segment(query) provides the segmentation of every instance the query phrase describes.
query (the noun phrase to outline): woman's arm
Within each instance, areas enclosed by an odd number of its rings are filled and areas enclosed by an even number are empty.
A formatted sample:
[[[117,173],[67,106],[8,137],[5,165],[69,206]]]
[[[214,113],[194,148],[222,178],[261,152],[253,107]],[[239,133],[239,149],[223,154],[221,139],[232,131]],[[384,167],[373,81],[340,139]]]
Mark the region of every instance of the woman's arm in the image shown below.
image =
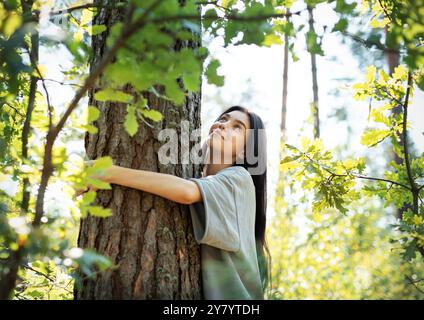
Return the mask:
[[[127,168],[115,165],[112,165],[110,168],[106,169],[105,175],[96,178],[109,183],[116,184],[136,189],[154,194],[175,202],[183,204],[191,204],[202,200],[201,194],[199,188],[195,182],[168,174],[154,172],[143,170],[139,170]]]

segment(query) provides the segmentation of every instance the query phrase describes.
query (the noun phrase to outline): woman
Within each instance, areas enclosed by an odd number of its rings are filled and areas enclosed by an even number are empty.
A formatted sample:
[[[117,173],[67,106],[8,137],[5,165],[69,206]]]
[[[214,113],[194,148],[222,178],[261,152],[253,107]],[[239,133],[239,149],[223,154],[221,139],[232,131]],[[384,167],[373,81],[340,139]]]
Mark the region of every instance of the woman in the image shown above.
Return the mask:
[[[233,106],[221,114],[211,127],[203,149],[206,150],[202,178],[183,179],[172,175],[126,168],[114,165],[100,179],[107,182],[137,189],[157,195],[179,203],[189,205],[196,240],[201,246],[201,265],[204,299],[263,299],[269,276],[269,253],[265,239],[266,217],[266,141],[263,122],[259,116],[245,108],[238,106]],[[251,163],[249,155],[250,150],[254,152],[256,163]],[[259,161],[265,169],[252,173],[259,165]],[[216,155],[220,155],[220,161],[216,161]]]

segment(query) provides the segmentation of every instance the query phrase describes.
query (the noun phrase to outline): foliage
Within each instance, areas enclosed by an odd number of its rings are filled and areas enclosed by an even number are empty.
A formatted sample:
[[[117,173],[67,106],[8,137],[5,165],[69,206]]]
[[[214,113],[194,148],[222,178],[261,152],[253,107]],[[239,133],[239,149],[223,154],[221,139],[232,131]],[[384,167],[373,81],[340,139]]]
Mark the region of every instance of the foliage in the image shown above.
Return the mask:
[[[269,295],[269,299],[344,299],[423,299],[423,293],[417,290],[412,283],[422,288],[420,281],[424,276],[422,272],[423,264],[422,259],[417,258],[405,263],[399,255],[399,250],[393,250],[390,240],[393,236],[393,230],[387,226],[387,212],[376,199],[360,199],[351,203],[352,209],[344,215],[331,208],[322,210],[319,215],[307,212],[305,221],[299,221],[295,212],[299,209],[280,198],[276,200],[276,209],[277,215],[273,218],[268,236],[273,258],[272,271],[272,289]]]
[[[35,0],[29,1],[6,0],[0,4],[0,179],[8,185],[0,190],[0,293],[7,298],[11,291],[16,299],[71,299],[73,280],[80,284],[81,276],[74,271],[80,269],[85,277],[95,277],[97,273],[114,267],[112,262],[94,252],[75,247],[79,219],[89,215],[106,218],[112,214],[110,210],[94,205],[96,191],[87,192],[81,199],[72,199],[76,188],[82,188],[90,184],[100,189],[111,189],[110,185],[97,179],[112,163],[111,157],[98,158],[93,167],[84,167],[84,154],[74,154],[67,149],[67,143],[81,139],[86,132],[93,134],[99,131],[95,124],[101,113],[95,105],[82,108],[87,92],[93,88],[97,102],[109,101],[126,108],[124,128],[131,137],[137,133],[140,123],[152,126],[163,119],[163,115],[149,106],[142,93],[149,92],[176,105],[183,105],[191,92],[199,91],[203,75],[208,83],[223,86],[225,79],[219,72],[220,62],[198,41],[202,34],[223,38],[224,46],[250,44],[269,46],[282,43],[283,36],[288,34],[292,56],[296,60],[293,37],[305,35],[307,51],[324,55],[321,47],[324,33],[318,34],[312,29],[302,34],[303,24],[296,27],[291,18],[302,15],[306,8],[294,13],[290,11],[295,1],[272,0],[260,1],[241,1],[229,0],[205,2],[202,18],[196,0],[186,0],[182,6],[178,1],[153,0],[149,1],[108,2],[115,10],[125,10],[125,21],[114,23],[110,28],[96,22],[99,9],[94,2],[78,8],[79,2],[74,1],[68,11],[55,12],[54,1]],[[300,181],[304,190],[316,191],[314,203],[314,220],[330,207],[347,214],[349,206],[365,194],[381,196],[386,204],[400,207],[406,204],[412,206],[398,226],[400,243],[406,260],[422,259],[417,252],[423,248],[423,207],[416,202],[423,197],[419,179],[423,174],[423,158],[407,153],[396,137],[405,132],[407,119],[404,114],[389,117],[388,110],[402,104],[405,110],[414,85],[423,88],[422,19],[422,0],[408,1],[363,1],[360,10],[372,9],[376,16],[370,27],[389,27],[389,46],[405,48],[404,67],[399,67],[393,75],[387,75],[370,67],[365,82],[355,86],[357,99],[369,98],[386,103],[370,110],[370,118],[381,126],[364,132],[363,142],[368,148],[390,138],[393,149],[410,164],[410,168],[393,164],[386,170],[385,181],[358,187],[357,182],[366,167],[365,159],[335,160],[331,152],[325,150],[321,141],[304,141],[302,148],[290,147],[291,154],[283,161],[282,169],[295,170],[294,181]],[[40,48],[67,51],[73,66],[62,69],[63,85],[73,83],[75,96],[66,106],[52,105],[45,68],[39,62]],[[356,3],[342,0],[309,0],[305,3],[313,8],[319,5],[330,5],[340,18],[332,32],[344,32],[349,29],[349,19],[358,13]],[[89,62],[93,54],[89,39],[106,36],[107,47],[101,60],[88,71]],[[60,21],[61,36],[38,32],[45,22],[49,28]],[[53,10],[49,22],[41,21],[40,8]],[[52,192],[59,189],[61,207],[55,207]],[[181,47],[183,41],[199,44],[194,50]],[[393,257],[378,252],[382,265]],[[344,237],[336,241],[348,241]]]
[[[308,208],[309,195],[313,196],[311,213],[306,215],[315,225],[310,232],[303,230],[291,230],[297,219],[293,217],[295,210],[277,198],[276,202],[280,213],[273,225],[275,241],[284,244],[283,251],[274,253],[278,261],[273,270],[277,283],[273,297],[292,298],[352,298],[356,299],[371,298],[422,298],[422,265],[424,254],[424,210],[423,195],[424,154],[416,154],[409,139],[408,113],[415,87],[422,88],[422,16],[418,13],[424,9],[423,1],[363,1],[358,13],[365,14],[372,9],[373,17],[369,28],[387,28],[386,44],[376,43],[377,48],[387,51],[391,50],[400,53],[404,64],[397,66],[391,76],[372,65],[367,68],[364,82],[352,85],[354,99],[358,101],[368,100],[368,120],[373,124],[362,133],[361,142],[370,154],[375,153],[374,148],[385,141],[402,162],[388,161],[383,177],[363,173],[371,169],[374,155],[368,160],[364,157],[355,157],[338,160],[332,151],[325,149],[322,139],[310,140],[303,138],[299,147],[286,144],[284,150],[286,155],[281,161],[280,167],[285,193],[298,187],[305,193],[300,202]],[[366,284],[357,283],[355,271],[361,263],[366,263],[362,269],[368,274]],[[364,234],[368,237],[369,247],[352,256],[350,250],[358,246],[355,242],[363,243]],[[342,249],[329,255],[334,257],[330,264],[313,262],[326,256],[326,250],[334,248]],[[333,30],[345,34],[349,27],[348,20],[339,20]],[[362,201],[374,201],[377,195],[381,200],[381,208],[365,205]],[[401,220],[390,219],[388,215],[394,209],[402,210]],[[296,239],[306,232],[308,240],[300,246],[296,246]],[[379,283],[384,285],[384,292],[375,289]],[[306,276],[301,275],[305,269],[310,271]],[[386,221],[376,225],[379,220]],[[392,112],[395,108],[401,112]],[[408,33],[403,29],[408,26]],[[366,41],[362,43],[369,48]]]

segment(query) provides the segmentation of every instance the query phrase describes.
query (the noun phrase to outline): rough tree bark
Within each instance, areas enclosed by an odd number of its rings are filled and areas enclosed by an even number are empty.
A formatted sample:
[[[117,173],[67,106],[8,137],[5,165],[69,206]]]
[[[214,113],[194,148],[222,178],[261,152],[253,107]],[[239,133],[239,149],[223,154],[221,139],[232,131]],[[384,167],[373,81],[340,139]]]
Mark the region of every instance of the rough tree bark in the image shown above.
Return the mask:
[[[82,289],[75,288],[75,299],[201,299],[200,262],[199,248],[194,239],[188,207],[137,190],[112,184],[112,190],[99,190],[96,203],[112,209],[113,216],[105,219],[101,218],[89,217],[81,221],[78,243],[78,247],[95,249],[99,253],[109,257],[120,268],[100,274],[93,280],[84,279]],[[88,157],[94,159],[104,156],[111,156],[115,164],[130,168],[166,173],[186,178],[200,175],[201,165],[186,164],[162,165],[158,160],[158,151],[162,144],[158,139],[159,130],[166,128],[175,128],[180,135],[180,122],[187,119],[190,123],[190,131],[200,127],[200,109],[201,93],[190,93],[183,107],[178,107],[149,93],[143,93],[151,108],[159,110],[165,118],[152,129],[141,123],[137,134],[131,138],[124,130],[125,107],[118,103],[101,103],[93,100],[94,90],[89,95],[89,104],[97,106],[102,114],[95,124],[99,130],[97,134],[86,134],[85,146]],[[101,9],[93,22],[109,26],[123,18],[123,12],[117,9]],[[93,56],[91,65],[95,65],[103,55],[107,31],[92,39]],[[200,45],[200,38],[197,42],[177,41],[174,46],[175,51],[187,46],[193,48]],[[190,148],[196,142],[190,142]],[[155,88],[162,93],[162,88]]]

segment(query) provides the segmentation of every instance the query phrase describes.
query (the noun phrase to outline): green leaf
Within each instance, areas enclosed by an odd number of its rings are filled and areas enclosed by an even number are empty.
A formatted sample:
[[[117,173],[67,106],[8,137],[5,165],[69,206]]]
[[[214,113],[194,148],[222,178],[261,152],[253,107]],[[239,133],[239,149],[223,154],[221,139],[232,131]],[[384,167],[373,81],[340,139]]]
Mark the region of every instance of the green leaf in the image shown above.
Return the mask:
[[[112,216],[112,212],[110,208],[104,208],[100,206],[88,206],[87,208],[91,216],[104,218]]]
[[[176,105],[180,105],[184,102],[185,96],[183,92],[181,90],[177,82],[177,81],[172,79],[168,81],[164,81],[165,87],[165,93],[167,97],[173,101]]]
[[[224,42],[224,46],[226,46],[231,43],[231,41],[239,32],[243,30],[242,25],[242,24],[236,21],[231,21],[231,20],[226,23],[225,28]]]
[[[156,122],[160,121],[164,118],[163,117],[162,113],[156,110],[150,109],[142,109],[140,111],[144,117],[148,118]]]
[[[41,298],[45,295],[43,293],[37,290],[30,290],[26,292],[26,295],[28,295],[35,299],[40,298]]]
[[[181,40],[189,40],[193,39],[193,33],[189,32],[191,31],[182,30],[177,32],[176,37]]]
[[[216,10],[213,8],[211,8],[207,10],[203,16],[202,23],[205,29],[207,29],[211,27],[211,25],[218,17]],[[205,17],[208,17],[206,20]]]
[[[87,32],[88,32],[90,36],[97,35],[105,31],[106,31],[107,27],[104,25],[94,25],[92,26],[87,28]]]
[[[109,183],[101,180],[91,178],[87,178],[87,182],[98,189],[109,190],[111,190],[112,189]]]
[[[94,121],[98,119],[100,115],[100,112],[98,108],[93,106],[88,106],[88,117],[87,121],[90,122]]]
[[[105,80],[112,85],[118,86],[123,85],[129,82],[133,82],[137,80],[137,74],[141,71],[139,70],[140,66],[134,61],[122,61],[118,56],[118,61],[106,67],[105,72],[104,71]],[[139,89],[142,90],[149,87]],[[130,67],[131,64],[134,67]]]
[[[386,129],[368,129],[368,130],[364,132],[361,138],[361,144],[362,144],[368,147],[372,147],[380,143],[381,142],[391,134],[391,131]]]
[[[108,88],[108,89],[101,90],[95,93],[94,98],[99,101],[115,101],[119,102],[128,103],[132,101],[133,100],[133,96],[124,92],[117,90]]]
[[[407,79],[408,74],[408,70],[404,67],[402,65],[398,65],[400,66],[395,67],[394,72],[393,71],[392,77],[396,80],[406,81]]]
[[[415,239],[413,240],[412,240],[406,248],[403,254],[403,259],[407,261],[409,261],[415,258],[417,249],[417,240]]]
[[[318,38],[316,33],[314,32],[308,31],[306,35],[307,50],[311,53],[314,54],[324,55],[324,53],[321,47],[318,43],[317,40]]]
[[[209,84],[214,84],[219,87],[223,86],[224,84],[224,76],[221,76],[217,74],[217,70],[221,65],[220,61],[215,59],[214,59],[212,60],[211,60],[206,69],[205,74],[207,78]]]
[[[337,0],[336,2],[336,6],[335,11],[339,13],[341,13],[348,14],[353,12],[357,5],[357,3],[353,2],[349,4],[346,0]]]
[[[424,91],[424,74],[422,75],[418,78],[416,82],[418,87],[423,91]]]
[[[109,156],[103,156],[105,157],[96,158],[92,167],[93,169],[98,170],[107,169],[113,165],[113,161],[111,157]]]
[[[10,37],[21,25],[22,23],[22,17],[19,15],[15,13],[10,13],[3,23],[1,30],[2,30],[6,38]],[[1,9],[0,7],[0,14],[2,14]],[[0,21],[4,19],[3,17],[2,17]]]
[[[83,204],[89,204],[94,202],[96,196],[96,192],[91,190],[83,194],[82,201]]]
[[[335,31],[345,32],[347,30],[348,24],[348,20],[345,18],[341,18],[334,26],[332,31],[334,32]]]
[[[87,132],[91,134],[95,134],[98,133],[98,128],[90,124],[88,124],[82,127],[87,131]]]
[[[135,135],[138,129],[138,123],[135,112],[135,107],[133,106],[128,106],[127,109],[127,113],[125,117],[124,127],[128,134],[132,137]]]
[[[200,78],[200,74],[197,74],[191,73],[189,74],[183,74],[182,78],[183,78],[184,85],[187,90],[194,92],[198,92],[200,89],[201,83]]]
[[[75,260],[79,265],[81,269],[84,274],[90,277],[96,274],[98,270],[103,271],[113,266],[113,265],[110,259],[97,253],[93,250],[89,249],[84,249],[83,255]],[[95,267],[99,268],[96,271]]]
[[[291,162],[296,160],[300,158],[301,156],[302,155],[297,155],[295,156],[287,156],[280,161],[280,164]]]
[[[263,46],[269,47],[274,44],[282,44],[283,42],[281,38],[281,36],[274,34],[270,34],[266,35],[264,40],[262,43]]]

